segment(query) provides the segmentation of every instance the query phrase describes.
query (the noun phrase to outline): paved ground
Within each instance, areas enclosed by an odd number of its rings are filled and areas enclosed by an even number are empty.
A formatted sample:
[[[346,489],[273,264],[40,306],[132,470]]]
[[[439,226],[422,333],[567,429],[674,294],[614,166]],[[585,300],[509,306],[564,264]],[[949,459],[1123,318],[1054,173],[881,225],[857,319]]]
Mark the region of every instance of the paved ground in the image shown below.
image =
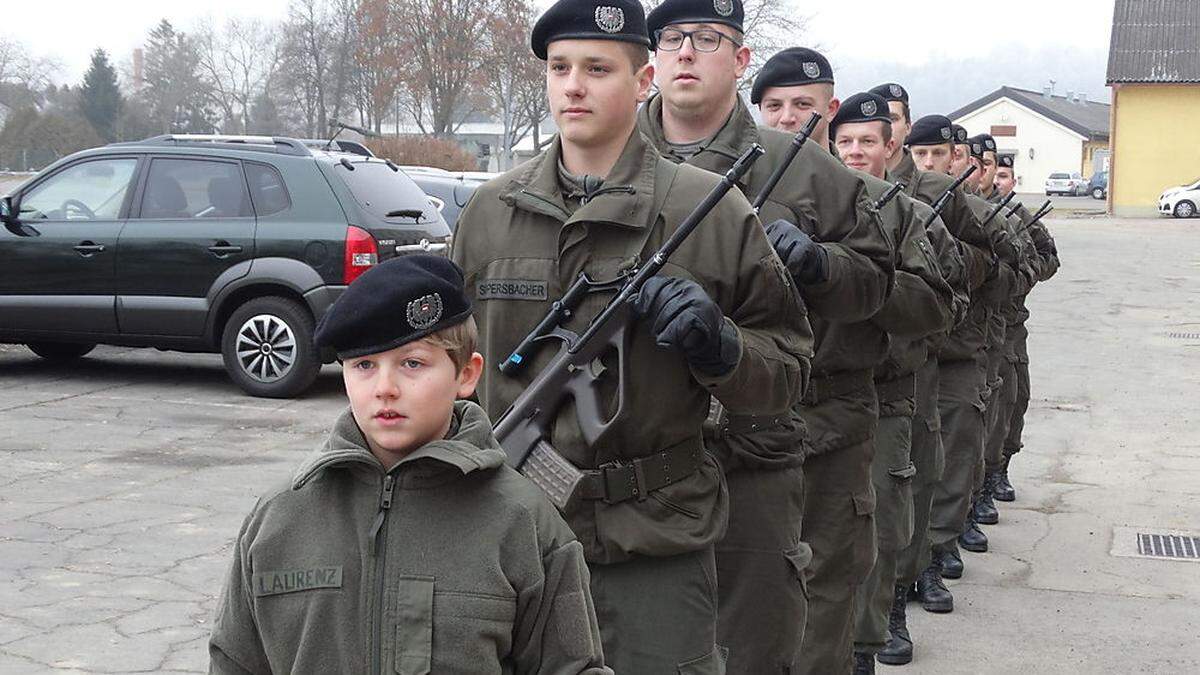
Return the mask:
[[[1167,338],[1167,333],[1200,333],[1200,221],[1052,220],[1066,264],[1058,276],[1033,296],[1032,346],[1034,390],[1025,450],[1012,464],[1020,501],[1002,507],[1002,524],[988,528],[994,552],[967,556],[967,575],[952,585],[958,602],[954,614],[935,617],[910,604],[917,662],[903,669],[879,666],[882,673],[983,673],[1200,672],[1200,564],[1113,557],[1112,548],[1128,543],[1128,532],[1114,540],[1114,528],[1200,531],[1200,436],[1194,429],[1200,373],[1200,340]],[[309,397],[287,402],[246,398],[226,380],[218,357],[103,348],[73,367],[48,367],[20,347],[0,347],[0,602],[0,673],[73,672],[192,672],[206,669],[205,641],[233,535],[256,495],[281,478],[318,442],[343,402],[337,369],[328,368]]]

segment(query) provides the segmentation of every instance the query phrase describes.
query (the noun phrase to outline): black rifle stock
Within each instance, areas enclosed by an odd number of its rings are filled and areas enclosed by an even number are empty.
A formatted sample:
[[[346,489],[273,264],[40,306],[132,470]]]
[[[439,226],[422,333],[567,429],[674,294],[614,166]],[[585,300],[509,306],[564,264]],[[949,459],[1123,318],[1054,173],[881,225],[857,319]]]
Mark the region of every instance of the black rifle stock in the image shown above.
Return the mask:
[[[540,487],[561,510],[572,502],[583,473],[549,445],[549,432],[562,405],[568,399],[573,399],[583,439],[590,447],[620,418],[626,407],[623,388],[619,386],[616,412],[609,418],[598,387],[605,372],[600,363],[603,356],[615,350],[619,382],[627,378],[628,327],[632,320],[631,302],[647,280],[659,272],[667,260],[765,151],[756,144],[739,158],[718,184],[678,227],[659,250],[640,268],[613,282],[617,293],[579,336],[565,330],[555,317],[570,316],[558,304],[522,343],[532,345],[540,340],[557,339],[562,343],[558,353],[499,418],[495,425],[495,435],[507,456],[507,462]]]
[[[975,171],[976,167],[972,165],[956,178],[953,182],[939,197],[931,206],[932,211],[927,217],[924,223],[924,227],[927,228],[932,224],[935,219],[939,217],[949,203],[954,193]]]
[[[755,198],[752,205],[756,213],[758,213],[782,178],[793,161],[816,128],[821,118],[820,114],[814,112],[803,128],[794,136],[788,151]]]

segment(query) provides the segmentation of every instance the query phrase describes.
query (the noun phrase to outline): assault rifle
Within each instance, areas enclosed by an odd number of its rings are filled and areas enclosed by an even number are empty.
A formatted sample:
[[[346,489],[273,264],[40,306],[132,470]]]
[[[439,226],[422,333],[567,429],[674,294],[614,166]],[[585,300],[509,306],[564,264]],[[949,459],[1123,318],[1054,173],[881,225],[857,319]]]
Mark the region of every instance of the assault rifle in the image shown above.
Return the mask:
[[[905,183],[899,182],[892,186],[889,190],[876,201],[873,206],[876,211],[880,210],[900,193],[905,187]]]
[[[821,119],[820,114],[814,112],[803,128],[794,137],[787,152],[752,203],[754,209],[757,214],[767,200],[815,129]]]
[[[1008,196],[1006,197],[994,207],[982,224],[984,228],[1012,201],[1016,194],[1015,192],[1010,192]],[[1006,217],[1011,217],[1011,212]]]
[[[935,219],[939,217],[949,203],[955,191],[976,171],[977,167],[972,165],[956,178],[953,182],[931,206],[932,211],[927,217],[924,223],[926,229],[932,224]]]
[[[657,274],[669,258],[764,152],[762,146],[754,145],[741,156],[721,180],[644,265],[603,286],[615,289],[617,293],[579,336],[562,328],[562,322],[578,305],[578,301],[598,285],[582,274],[571,288],[505,362],[518,370],[527,358],[527,352],[539,341],[557,338],[561,343],[558,353],[500,417],[495,425],[495,435],[507,456],[507,462],[540,487],[560,509],[566,509],[575,497],[584,474],[549,445],[550,430],[564,400],[573,399],[583,440],[590,446],[594,444],[627,409],[623,390],[619,390],[616,413],[609,417],[605,413],[607,402],[600,399],[600,381],[605,372],[600,358],[613,350],[617,353],[618,376],[623,382],[627,376],[628,327],[632,320],[630,305],[647,280]]]

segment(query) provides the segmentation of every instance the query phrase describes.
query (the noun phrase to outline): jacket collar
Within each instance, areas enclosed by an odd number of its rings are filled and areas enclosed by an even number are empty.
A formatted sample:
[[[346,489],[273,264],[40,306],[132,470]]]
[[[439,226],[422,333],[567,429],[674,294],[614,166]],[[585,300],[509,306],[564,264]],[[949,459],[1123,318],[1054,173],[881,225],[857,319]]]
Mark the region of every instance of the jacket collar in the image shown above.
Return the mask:
[[[495,469],[503,464],[505,456],[494,436],[486,414],[477,404],[467,401],[457,401],[454,405],[454,418],[448,438],[428,443],[400,460],[389,472],[410,475],[418,482],[423,477],[454,470],[463,475],[480,470]],[[292,489],[298,490],[325,470],[359,467],[372,468],[380,474],[384,472],[383,466],[372,453],[350,410],[346,409],[338,418],[324,447],[311,455],[298,469],[293,476]]]
[[[716,173],[724,173],[751,145],[760,142],[759,128],[739,95],[729,118],[713,138],[685,163]],[[639,114],[639,128],[654,144],[660,152],[667,153],[670,149],[663,130],[662,116],[663,100],[661,94],[655,94],[643,107]]]
[[[902,148],[901,150],[903,154],[901,161],[894,170],[890,172],[896,181],[903,182],[907,184],[912,184],[917,168],[910,154]]]
[[[515,176],[501,192],[500,199],[516,208],[549,216],[565,224],[582,221],[605,223],[630,228],[643,229],[651,224],[655,215],[654,204],[655,167],[660,157],[635,128],[613,168],[604,179],[604,184],[595,196],[572,213],[567,208],[563,200],[558,174],[558,168],[561,155],[561,136],[556,136],[547,150],[529,162],[524,169]]]

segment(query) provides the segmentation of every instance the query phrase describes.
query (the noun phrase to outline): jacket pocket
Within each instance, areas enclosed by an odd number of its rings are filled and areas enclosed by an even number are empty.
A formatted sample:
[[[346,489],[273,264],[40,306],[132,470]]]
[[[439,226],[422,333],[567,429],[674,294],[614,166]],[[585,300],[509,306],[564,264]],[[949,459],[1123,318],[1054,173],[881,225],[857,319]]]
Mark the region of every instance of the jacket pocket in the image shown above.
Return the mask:
[[[720,645],[714,645],[712,651],[701,657],[678,664],[677,669],[678,675],[724,675],[728,656],[728,649]]]
[[[400,675],[426,675],[431,672],[433,624],[434,579],[430,577],[400,576],[396,590],[396,619],[394,672]]]

